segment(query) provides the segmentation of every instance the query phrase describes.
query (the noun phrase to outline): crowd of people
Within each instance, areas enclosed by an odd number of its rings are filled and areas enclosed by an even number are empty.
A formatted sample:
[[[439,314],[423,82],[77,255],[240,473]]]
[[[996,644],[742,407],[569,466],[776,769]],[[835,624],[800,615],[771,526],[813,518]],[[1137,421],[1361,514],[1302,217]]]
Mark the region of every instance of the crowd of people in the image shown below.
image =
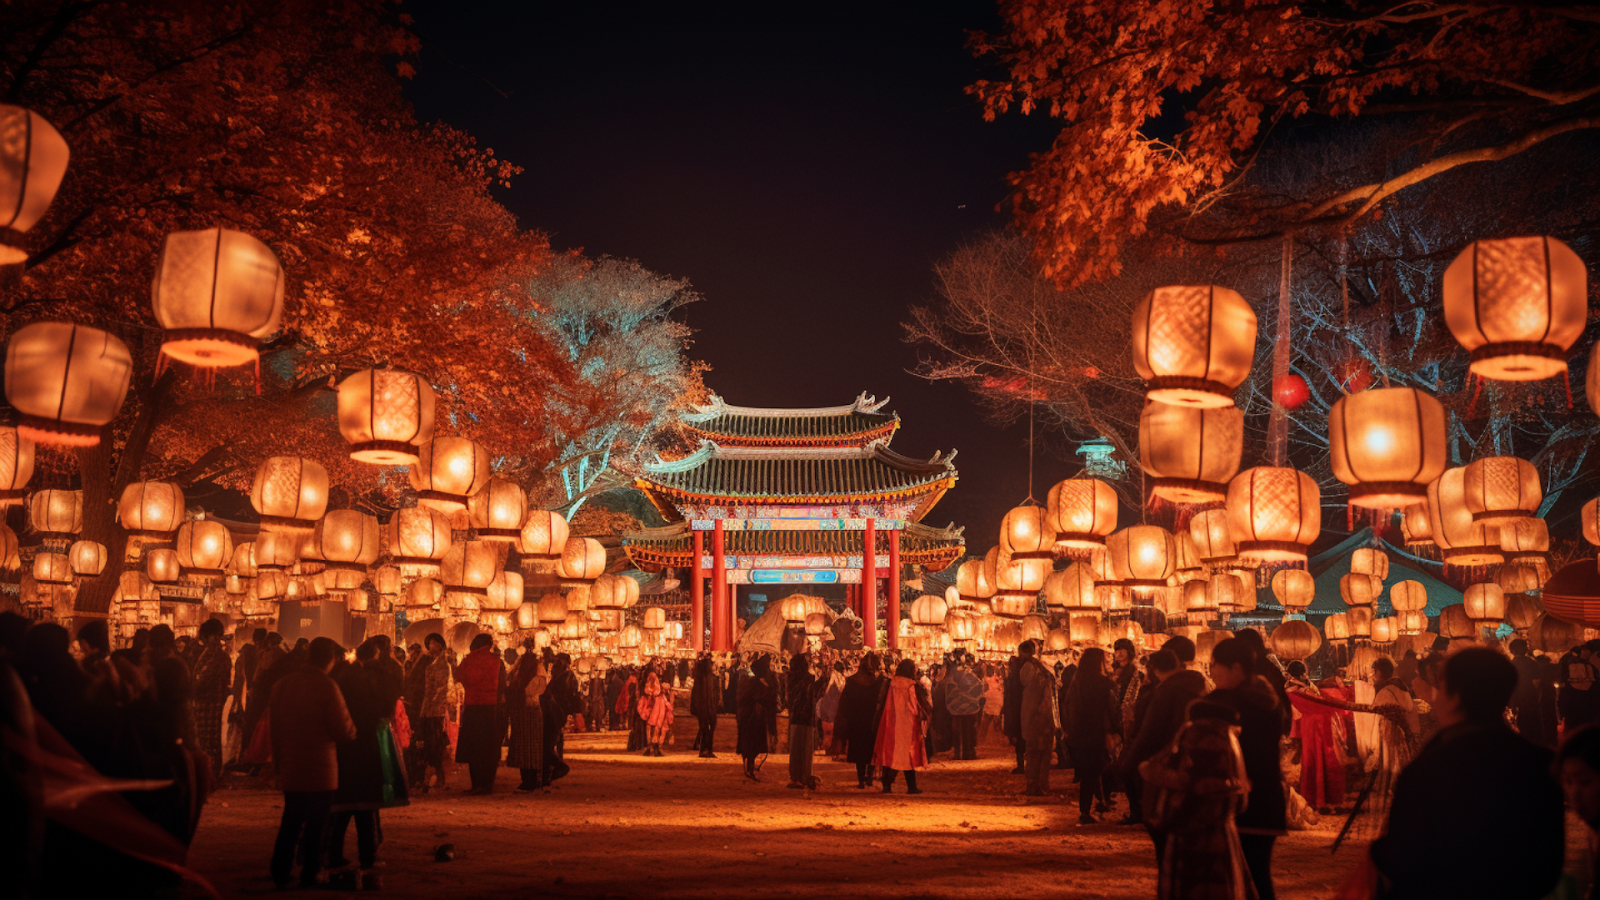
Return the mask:
[[[191,638],[154,626],[115,650],[104,622],[89,622],[74,637],[60,626],[0,615],[0,674],[33,715],[6,721],[89,785],[126,806],[128,834],[68,825],[18,777],[7,784],[27,802],[9,853],[33,886],[46,867],[69,864],[86,871],[82,888],[174,884],[207,795],[225,771],[275,778],[284,806],[268,869],[276,884],[376,889],[383,811],[442,788],[461,766],[468,794],[490,794],[501,766],[519,770],[518,792],[544,791],[568,773],[564,736],[583,731],[626,731],[628,751],[662,757],[673,747],[678,702],[695,718],[692,752],[715,759],[719,718],[731,714],[744,777],[759,781],[767,755],[787,751],[789,788],[818,790],[817,755],[854,765],[857,787],[920,794],[930,760],[971,760],[1002,739],[1025,797],[1050,798],[1053,771],[1071,770],[1079,824],[1120,824],[1149,832],[1162,897],[1272,898],[1274,841],[1322,815],[1344,816],[1344,832],[1372,840],[1343,897],[1544,897],[1563,874],[1563,796],[1590,827],[1600,827],[1600,692],[1594,674],[1600,643],[1580,645],[1557,661],[1533,655],[1525,642],[1403,655],[1398,662],[1371,653],[1315,678],[1303,662],[1279,663],[1253,628],[1216,643],[1202,662],[1192,639],[1175,635],[1153,650],[1123,641],[1050,656],[1028,640],[1003,664],[956,651],[925,667],[891,652],[713,655],[619,667],[573,660],[530,642],[502,651],[483,633],[458,657],[439,633],[402,649],[380,634],[347,649],[324,637],[287,643],[264,629],[228,636],[214,619]],[[1492,845],[1496,862],[1453,863],[1463,846]],[[345,851],[354,824],[355,859]]]

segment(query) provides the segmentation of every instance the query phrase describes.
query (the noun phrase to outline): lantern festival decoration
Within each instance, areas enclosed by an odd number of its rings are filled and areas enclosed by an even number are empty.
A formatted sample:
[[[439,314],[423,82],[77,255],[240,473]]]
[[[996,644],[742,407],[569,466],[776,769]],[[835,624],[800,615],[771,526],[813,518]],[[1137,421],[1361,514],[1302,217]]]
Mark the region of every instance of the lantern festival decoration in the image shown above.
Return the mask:
[[[1542,586],[1542,580],[1536,568],[1530,565],[1506,563],[1499,567],[1495,576],[1495,584],[1499,586],[1504,593],[1510,595],[1528,593],[1538,591]]]
[[[1000,528],[1000,547],[1012,560],[1052,559],[1056,536],[1046,507],[1028,504],[1014,508],[1003,517]]]
[[[1241,559],[1262,563],[1305,562],[1308,547],[1320,534],[1321,521],[1320,490],[1311,476],[1292,468],[1263,466],[1249,469],[1235,477],[1229,487],[1227,509],[1230,535]]]
[[[82,492],[51,489],[35,491],[28,500],[29,522],[34,532],[45,539],[66,540],[81,532],[83,527]]]
[[[1147,399],[1172,405],[1203,407],[1233,406],[1233,393],[1248,375],[1253,360],[1257,330],[1256,314],[1237,292],[1216,286],[1171,286],[1158,288],[1146,295],[1134,309],[1132,322],[1133,354],[1136,371],[1147,382]]]
[[[88,326],[55,322],[35,322],[13,332],[8,345],[5,368],[5,392],[8,402],[22,414],[17,430],[19,435],[37,443],[70,446],[93,446],[99,443],[102,427],[114,419],[122,407],[130,382],[133,361],[128,347],[115,335]]]
[[[1312,625],[1303,620],[1291,620],[1281,623],[1272,633],[1270,639],[1271,649],[1280,659],[1293,660],[1303,660],[1315,654],[1322,646],[1323,638]]]
[[[418,460],[409,469],[410,481],[418,496],[418,505],[453,514],[465,509],[469,498],[483,488],[491,475],[488,452],[479,444],[463,437],[436,437],[418,447]]]
[[[1525,633],[1544,611],[1538,601],[1526,594],[1506,593],[1505,623],[1510,624],[1514,631]]]
[[[1076,562],[1047,576],[1041,592],[1047,607],[1053,611],[1066,612],[1097,608],[1093,573],[1086,563]]]
[[[1362,547],[1353,551],[1351,556],[1350,567],[1352,573],[1370,575],[1376,577],[1380,583],[1386,580],[1389,574],[1389,557],[1380,549],[1369,547]]]
[[[1418,389],[1401,387],[1374,389],[1344,396],[1335,402],[1328,415],[1330,463],[1335,476],[1350,487],[1349,502],[1352,506],[1383,510],[1403,508],[1424,502],[1427,485],[1441,474],[1448,463],[1446,413],[1439,401]]]
[[[985,566],[994,573],[995,593],[990,602],[991,610],[997,615],[1011,619],[1019,619],[1033,610],[1038,593],[1042,590],[1045,578],[1051,570],[1050,560],[1034,558],[1014,559],[1004,555],[999,546],[990,549],[985,559]]]
[[[1196,618],[1204,619],[1211,614],[1215,614],[1218,610],[1216,605],[1217,597],[1209,587],[1209,580],[1187,582],[1182,587],[1182,601],[1187,615]]]
[[[516,571],[505,570],[497,572],[487,588],[481,606],[486,610],[503,612],[517,609],[524,601],[524,582],[522,574]]]
[[[124,490],[118,502],[118,519],[121,526],[135,536],[162,537],[175,532],[184,519],[185,498],[181,487],[173,483],[148,481],[131,483]]]
[[[1114,533],[1107,539],[1106,551],[1110,559],[1114,578],[1124,586],[1140,589],[1148,589],[1164,586],[1175,571],[1177,553],[1175,540],[1171,532],[1158,526],[1134,525]]]
[[[1323,622],[1324,635],[1328,641],[1347,640],[1351,637],[1347,618],[1345,613],[1336,613],[1325,618]]]
[[[225,526],[213,520],[196,520],[183,523],[177,531],[174,541],[174,548],[180,566],[185,570],[185,574],[203,578],[222,577],[224,568],[231,559],[234,549],[231,535]]]
[[[299,561],[301,541],[299,535],[285,532],[273,532],[263,531],[258,533],[253,544],[253,561],[257,569],[265,571],[289,569]]]
[[[1588,313],[1586,270],[1582,260],[1564,242],[1548,237],[1519,237],[1476,241],[1463,250],[1445,271],[1442,288],[1445,323],[1459,343],[1470,353],[1470,372],[1486,379],[1529,382],[1554,376],[1567,371],[1566,352],[1583,332]]]
[[[1310,573],[1302,569],[1286,568],[1273,573],[1270,585],[1273,594],[1287,614],[1295,614],[1302,615],[1315,599],[1315,582]]]
[[[554,562],[560,559],[569,537],[568,523],[562,515],[554,511],[537,509],[529,512],[520,532],[518,542],[518,548],[523,558],[543,562]]]
[[[98,542],[87,540],[79,540],[72,544],[67,554],[74,574],[81,577],[96,577],[103,572],[108,560],[108,551],[105,545]]]
[[[985,610],[996,589],[983,559],[971,559],[965,561],[958,567],[955,586],[959,596],[959,602],[968,608],[982,604]]]
[[[259,360],[258,342],[278,330],[283,310],[285,279],[277,258],[267,246],[247,233],[219,227],[205,230],[172,232],[166,237],[152,286],[153,313],[166,332],[161,352],[176,360],[203,367],[234,367]]]
[[[564,621],[568,612],[566,600],[559,593],[552,592],[542,595],[537,603],[537,618],[539,623],[549,626],[557,625]]]
[[[1225,498],[1228,483],[1239,470],[1243,446],[1243,411],[1235,407],[1194,407],[1149,401],[1143,406],[1139,426],[1140,466],[1151,479],[1151,493],[1155,496],[1176,503],[1186,504],[1220,502]]]
[[[1480,627],[1497,627],[1504,620],[1506,609],[1506,601],[1502,589],[1495,583],[1476,583],[1468,586],[1463,593],[1463,607],[1469,618]]]
[[[1419,554],[1431,554],[1439,550],[1432,536],[1432,526],[1426,502],[1406,508],[1402,514],[1401,525],[1402,537],[1408,549]]]
[[[1465,469],[1461,467],[1448,468],[1428,487],[1427,510],[1433,538],[1447,564],[1468,567],[1497,564],[1504,561],[1496,533],[1492,539],[1485,522],[1476,520],[1467,505],[1465,495]]]
[[[1104,545],[1106,537],[1117,528],[1118,500],[1115,490],[1107,482],[1093,478],[1075,478],[1063,481],[1052,487],[1047,496],[1047,506],[1050,516],[1050,525],[1056,534],[1055,548],[1058,552],[1080,558]]]
[[[1378,618],[1374,618],[1371,623],[1371,638],[1374,643],[1388,644],[1398,639],[1400,635],[1398,617],[1393,616]]]
[[[1255,589],[1238,575],[1227,573],[1217,573],[1205,583],[1206,601],[1208,607],[1224,615],[1250,611],[1255,607]]]
[[[556,574],[563,584],[581,585],[593,582],[603,574],[606,566],[606,555],[603,546],[595,539],[583,537],[571,537],[565,544]]]
[[[975,640],[977,636],[977,617],[964,610],[958,609],[952,609],[947,612],[944,625],[946,632],[957,645],[965,645]]]
[[[1537,470],[1530,462],[1513,456],[1498,456],[1480,459],[1468,464],[1463,472],[1463,495],[1467,509],[1473,513],[1473,521],[1499,525],[1534,516],[1543,498],[1542,488]]]
[[[65,175],[70,155],[68,146],[58,131],[44,118],[22,107],[0,104],[0,232],[26,233],[47,213]],[[25,262],[27,254],[14,247],[0,245],[0,266]]]
[[[409,586],[406,607],[413,610],[435,610],[440,609],[445,593],[444,586],[437,580],[430,578],[419,578]]]
[[[386,525],[388,550],[392,560],[407,575],[437,575],[440,563],[452,546],[452,530],[449,516],[437,510],[420,505],[416,507],[397,510]]]
[[[35,445],[31,440],[21,435],[15,428],[0,427],[0,509],[23,502],[27,497],[26,485],[31,480],[34,470]]]
[[[275,456],[263,461],[256,470],[250,495],[253,508],[260,514],[263,531],[279,531],[299,535],[308,535],[325,512],[328,500],[329,480],[326,470],[317,462],[297,456]]]
[[[470,540],[454,543],[441,561],[439,579],[451,593],[485,594],[499,569],[499,555],[494,545],[487,542]]]
[[[379,558],[382,547],[379,524],[376,517],[354,510],[331,510],[326,513],[313,530],[312,537],[317,556],[326,561],[328,570],[352,573],[354,583],[343,589],[351,589],[358,586],[368,567]]]
[[[468,501],[469,522],[480,539],[505,543],[517,542],[520,538],[521,529],[528,512],[528,501],[525,491],[515,483],[499,477],[491,477],[482,488],[471,496]]]
[[[921,595],[910,605],[910,622],[916,626],[928,628],[942,626],[948,613],[947,605],[942,598],[931,595]]]
[[[70,584],[75,577],[68,554],[42,551],[35,554],[32,569],[32,576],[35,581],[46,584]]]
[[[1548,574],[1548,555],[1550,548],[1550,538],[1547,524],[1544,519],[1530,516],[1501,524],[1499,531],[1500,544],[1506,563],[1531,565],[1540,571],[1541,579]]]
[[[1189,520],[1190,535],[1203,564],[1215,568],[1233,565],[1237,559],[1237,550],[1232,539],[1228,514],[1224,507],[1200,511]]]
[[[415,373],[397,369],[366,369],[351,375],[339,384],[337,396],[338,426],[350,450],[350,457],[358,462],[386,466],[412,465],[418,461],[417,447],[431,439],[434,425],[436,396],[428,381]]]

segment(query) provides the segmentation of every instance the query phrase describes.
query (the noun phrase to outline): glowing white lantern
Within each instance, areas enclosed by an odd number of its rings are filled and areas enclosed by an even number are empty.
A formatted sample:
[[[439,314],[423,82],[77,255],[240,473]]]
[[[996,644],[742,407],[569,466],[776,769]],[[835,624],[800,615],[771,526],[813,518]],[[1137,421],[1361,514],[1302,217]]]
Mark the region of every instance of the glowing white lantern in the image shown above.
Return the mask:
[[[1442,291],[1445,322],[1458,342],[1470,352],[1470,371],[1487,379],[1515,381],[1539,380],[1567,371],[1566,352],[1583,332],[1588,313],[1586,269],[1581,259],[1565,243],[1549,237],[1519,237],[1476,241],[1467,247],[1444,272]]]
[[[117,337],[92,327],[58,322],[36,322],[14,331],[8,346],[5,370],[5,393],[10,404],[23,414],[18,427],[18,434],[35,442],[71,446],[93,446],[99,443],[102,427],[113,420],[121,409],[130,381],[133,361],[128,347]]]
[[[1147,399],[1175,405],[1206,407],[1233,406],[1233,391],[1247,378],[1253,359],[1257,327],[1256,315],[1247,302],[1235,291],[1215,286],[1174,286],[1158,288],[1145,296],[1134,309],[1132,331],[1135,368],[1148,385]]]
[[[284,303],[284,275],[276,257],[266,245],[246,233],[220,227],[206,230],[173,232],[165,240],[151,290],[155,317],[166,331],[162,352],[177,360],[199,366],[222,367],[242,365],[258,360],[258,342],[278,330]]]
[[[297,456],[275,456],[267,459],[257,467],[251,491],[251,505],[261,516],[262,530],[267,531],[280,531],[303,535],[311,533],[317,519],[321,518],[327,507],[329,484],[327,471],[317,462]]]
[[[366,369],[349,376],[338,387],[338,421],[341,434],[349,445],[351,458],[360,462],[386,466],[411,465],[418,461],[417,446],[428,441],[432,436],[435,412],[435,393],[428,381],[415,373],[397,369]]]
[[[471,440],[460,437],[436,437],[418,448],[418,461],[410,467],[410,482],[417,492],[419,505],[448,513],[458,512],[465,509],[468,499],[486,484],[491,474],[489,456],[485,449]]]

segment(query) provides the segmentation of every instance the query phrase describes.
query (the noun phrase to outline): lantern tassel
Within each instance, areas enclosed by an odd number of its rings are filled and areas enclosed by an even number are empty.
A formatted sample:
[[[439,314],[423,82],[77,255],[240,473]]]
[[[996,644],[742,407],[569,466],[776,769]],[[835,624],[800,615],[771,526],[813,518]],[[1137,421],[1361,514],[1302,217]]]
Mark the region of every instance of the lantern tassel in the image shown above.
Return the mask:
[[[1482,376],[1474,376],[1475,380],[1474,392],[1469,407],[1469,414],[1474,413],[1476,403],[1482,390],[1483,380]]]

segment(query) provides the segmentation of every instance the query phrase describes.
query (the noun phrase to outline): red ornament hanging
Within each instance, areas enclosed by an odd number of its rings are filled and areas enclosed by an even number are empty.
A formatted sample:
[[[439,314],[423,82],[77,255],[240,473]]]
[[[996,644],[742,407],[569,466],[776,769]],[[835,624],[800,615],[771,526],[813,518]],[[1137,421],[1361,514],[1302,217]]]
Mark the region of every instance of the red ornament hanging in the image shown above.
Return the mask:
[[[1289,373],[1275,380],[1273,392],[1274,401],[1286,409],[1294,410],[1298,408],[1306,402],[1310,397],[1309,387],[1303,377],[1294,373]]]

